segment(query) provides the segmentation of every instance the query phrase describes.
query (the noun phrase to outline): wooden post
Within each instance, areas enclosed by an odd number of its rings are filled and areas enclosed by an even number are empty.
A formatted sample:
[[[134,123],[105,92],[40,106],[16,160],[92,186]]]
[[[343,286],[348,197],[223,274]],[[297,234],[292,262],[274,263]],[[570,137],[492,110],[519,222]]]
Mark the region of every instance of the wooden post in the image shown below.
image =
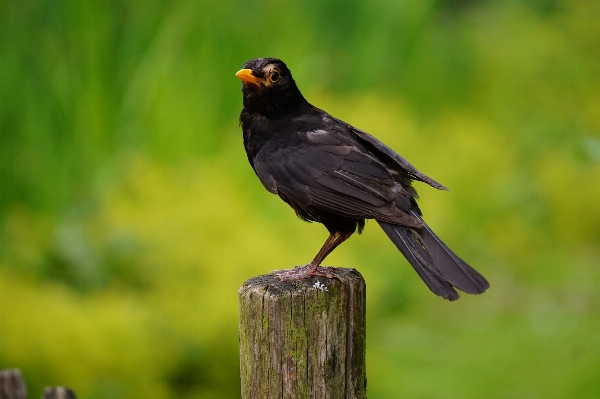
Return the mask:
[[[337,278],[317,277],[284,283],[275,277],[275,272],[249,279],[239,290],[240,323],[239,327],[242,399],[289,398],[366,399],[365,336],[365,281],[355,269],[331,268]]]
[[[27,399],[27,392],[25,384],[21,372],[17,369],[8,369],[4,370],[0,370],[0,399]]]
[[[7,369],[3,370],[0,370],[0,399],[27,399],[27,391],[25,383],[21,373],[18,369]],[[76,399],[74,392],[70,389],[58,386],[60,387],[46,387],[42,399]]]
[[[70,388],[60,387],[49,387],[45,388],[44,392],[43,399],[76,399],[76,395],[74,393]]]

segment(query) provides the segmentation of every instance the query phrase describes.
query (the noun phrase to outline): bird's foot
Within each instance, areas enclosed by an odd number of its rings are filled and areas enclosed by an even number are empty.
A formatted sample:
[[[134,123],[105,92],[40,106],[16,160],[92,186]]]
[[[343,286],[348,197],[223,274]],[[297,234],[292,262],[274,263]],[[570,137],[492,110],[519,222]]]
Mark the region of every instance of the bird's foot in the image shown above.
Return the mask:
[[[300,280],[308,277],[321,276],[328,278],[335,278],[336,276],[334,273],[335,268],[331,267],[327,267],[315,266],[310,263],[303,266],[297,266],[293,269],[287,270],[282,270],[274,275],[282,281]]]

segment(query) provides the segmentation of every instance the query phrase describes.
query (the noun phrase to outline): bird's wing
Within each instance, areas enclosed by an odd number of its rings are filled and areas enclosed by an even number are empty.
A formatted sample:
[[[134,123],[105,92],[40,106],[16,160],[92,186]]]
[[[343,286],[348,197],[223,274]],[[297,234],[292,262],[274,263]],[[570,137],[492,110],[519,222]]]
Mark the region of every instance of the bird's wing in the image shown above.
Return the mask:
[[[424,182],[435,188],[442,190],[449,190],[447,188],[433,179],[420,172],[405,159],[383,143],[371,135],[361,130],[350,125],[346,124],[346,125],[356,138],[364,144],[372,153],[376,154],[380,157],[386,159],[399,167],[407,174],[410,179]],[[344,122],[338,120],[339,122],[344,123]]]
[[[291,146],[277,146],[277,142],[263,147],[254,160],[255,169],[260,179],[269,191],[278,193],[301,205],[305,209],[314,208],[347,217],[358,218],[370,218],[419,228],[423,222],[409,214],[410,208],[411,193],[395,182],[391,172],[372,155],[363,153],[360,149],[347,142],[330,135],[323,135],[317,140],[310,140],[310,131],[307,140]]]

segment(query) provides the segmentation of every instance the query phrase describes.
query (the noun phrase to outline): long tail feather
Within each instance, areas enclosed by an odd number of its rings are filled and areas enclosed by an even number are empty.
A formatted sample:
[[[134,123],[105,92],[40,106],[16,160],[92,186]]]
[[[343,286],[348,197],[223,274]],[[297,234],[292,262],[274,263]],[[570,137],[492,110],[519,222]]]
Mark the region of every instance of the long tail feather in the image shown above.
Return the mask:
[[[414,228],[378,221],[381,227],[388,236],[410,263],[432,292],[444,298],[452,301],[458,299],[459,295],[454,288],[470,294],[481,294],[489,287],[488,281],[479,273],[460,258],[441,241],[426,224],[419,228]],[[413,212],[413,216],[420,218],[417,214]]]

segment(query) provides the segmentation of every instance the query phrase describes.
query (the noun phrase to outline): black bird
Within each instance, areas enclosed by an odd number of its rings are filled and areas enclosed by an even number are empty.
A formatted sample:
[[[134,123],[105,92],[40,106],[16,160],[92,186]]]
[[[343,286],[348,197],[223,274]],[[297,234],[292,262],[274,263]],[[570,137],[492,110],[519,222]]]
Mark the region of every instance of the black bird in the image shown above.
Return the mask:
[[[258,58],[247,61],[236,75],[242,81],[243,107],[240,117],[245,149],[250,163],[265,188],[288,203],[302,220],[322,223],[331,234],[315,257],[308,265],[279,273],[278,277],[283,280],[301,279],[310,276],[333,276],[329,268],[319,266],[325,257],[355,232],[361,233],[367,219],[375,219],[388,236],[410,263],[432,292],[451,301],[459,298],[455,288],[470,294],[482,294],[490,285],[485,278],[460,258],[439,239],[422,219],[422,214],[417,204],[417,191],[410,185],[413,180],[424,182],[437,189],[448,190],[444,186],[420,172],[402,157],[371,135],[346,123],[311,105],[302,95],[285,63],[275,58]]]

